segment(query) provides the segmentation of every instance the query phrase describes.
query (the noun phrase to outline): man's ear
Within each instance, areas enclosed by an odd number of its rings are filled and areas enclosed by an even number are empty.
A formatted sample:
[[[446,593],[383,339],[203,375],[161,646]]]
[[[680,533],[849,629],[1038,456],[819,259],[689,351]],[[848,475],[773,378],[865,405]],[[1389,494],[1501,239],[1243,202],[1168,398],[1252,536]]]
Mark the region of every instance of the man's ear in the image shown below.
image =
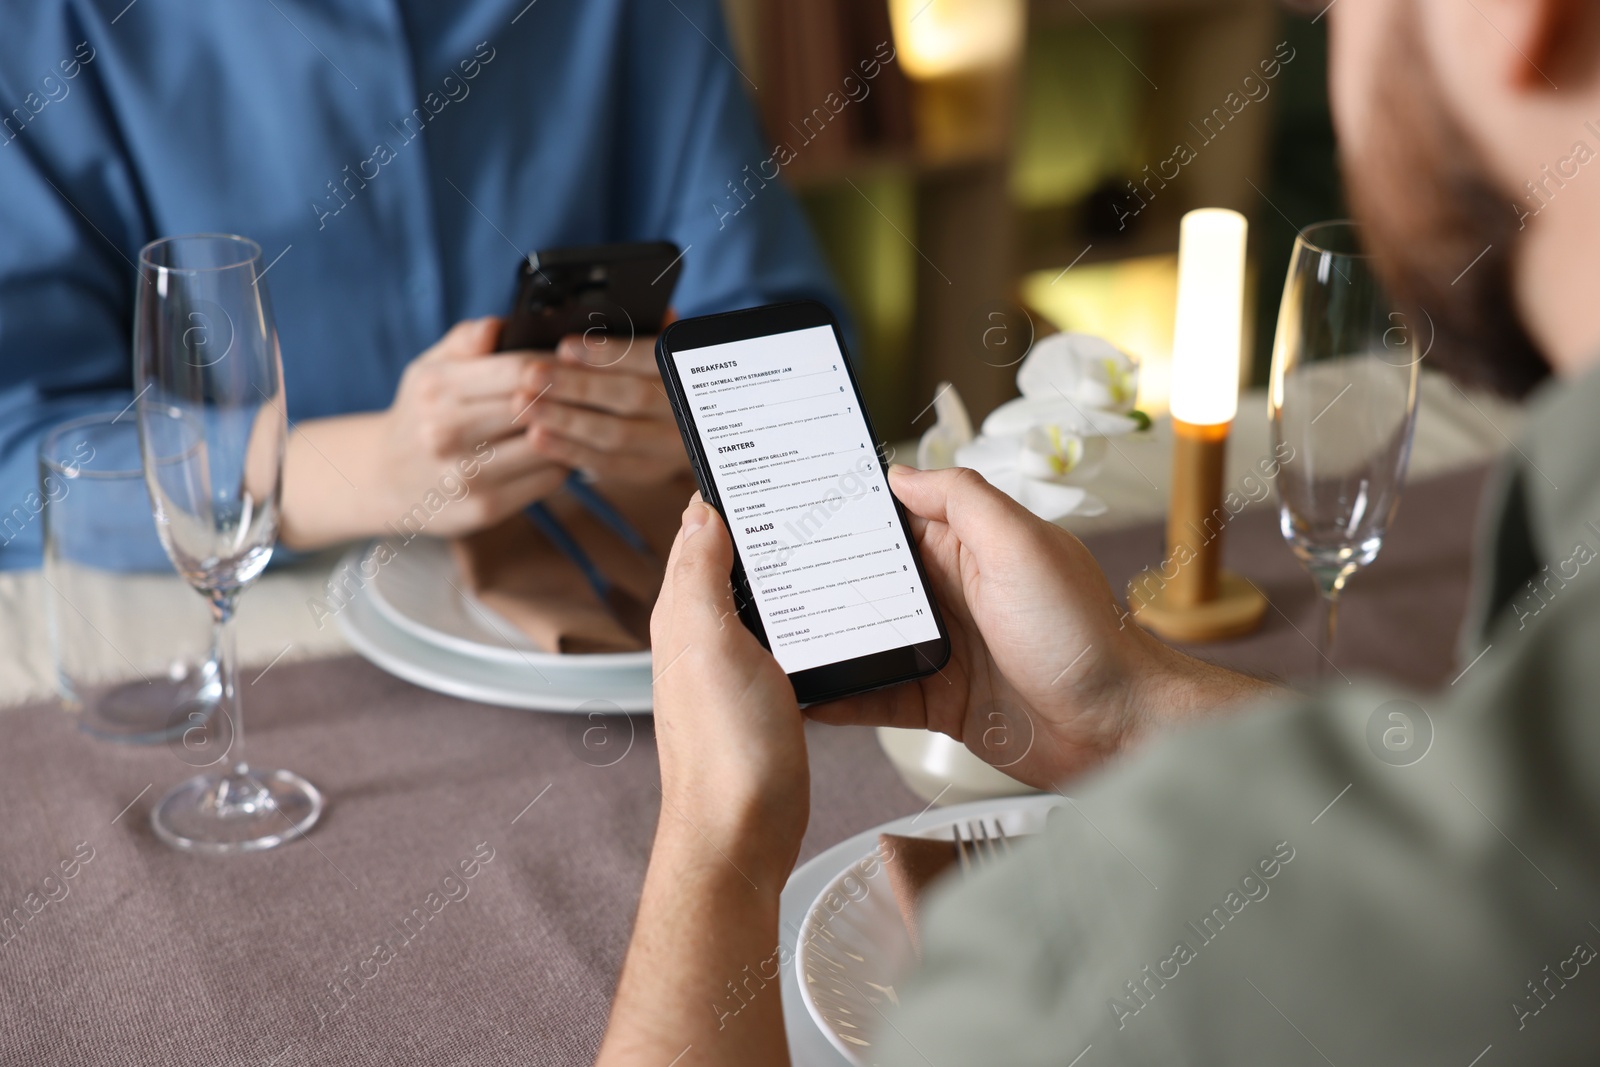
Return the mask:
[[[1521,54],[1520,61],[1514,64],[1513,83],[1519,89],[1538,89],[1541,85],[1566,88],[1564,79],[1576,81],[1585,79],[1595,68],[1593,52],[1600,37],[1600,11],[1592,0],[1520,0],[1519,5],[1526,8],[1521,20],[1522,34],[1512,33],[1509,39]]]

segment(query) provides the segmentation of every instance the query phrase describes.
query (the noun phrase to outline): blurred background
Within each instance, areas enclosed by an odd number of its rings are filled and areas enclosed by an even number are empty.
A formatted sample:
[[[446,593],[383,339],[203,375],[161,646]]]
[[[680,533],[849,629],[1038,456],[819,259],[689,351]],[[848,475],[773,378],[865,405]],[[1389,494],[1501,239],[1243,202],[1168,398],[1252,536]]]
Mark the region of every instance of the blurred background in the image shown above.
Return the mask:
[[[1035,335],[1063,329],[1104,335],[1143,362],[1140,406],[1153,415],[1165,411],[1180,215],[1195,207],[1220,205],[1243,212],[1251,224],[1244,377],[1256,385],[1267,379],[1278,302],[1296,228],[1344,214],[1326,98],[1325,24],[1285,14],[1276,0],[724,0],[742,68],[775,153],[727,189],[723,211],[756,194],[776,168],[801,198],[856,319],[859,372],[881,436],[896,441],[921,433],[934,417],[926,408],[941,380],[955,382],[976,420],[1014,393],[1015,367]]]

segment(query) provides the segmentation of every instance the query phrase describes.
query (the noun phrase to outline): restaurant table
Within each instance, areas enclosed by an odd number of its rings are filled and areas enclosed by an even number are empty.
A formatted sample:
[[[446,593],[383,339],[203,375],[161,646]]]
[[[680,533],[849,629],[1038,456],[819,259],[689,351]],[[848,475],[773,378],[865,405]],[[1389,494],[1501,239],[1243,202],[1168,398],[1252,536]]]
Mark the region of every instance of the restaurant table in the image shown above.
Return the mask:
[[[275,566],[245,593],[237,623],[240,661],[252,669],[245,676],[248,684],[262,670],[304,660],[349,654],[352,650],[336,626],[313,608],[326,595],[325,582],[342,552],[334,551],[286,566]],[[1487,463],[1519,432],[1520,408],[1487,395],[1465,392],[1438,375],[1426,372],[1421,375],[1419,412],[1407,480],[1417,481]],[[1158,418],[1151,431],[1113,440],[1103,468],[1088,486],[1108,507],[1097,517],[1071,516],[1061,524],[1084,537],[1159,521],[1167,500],[1172,445],[1169,420]],[[38,571],[0,572],[0,710],[47,698],[54,693],[52,658],[41,614],[45,588]],[[113,650],[102,648],[103,674],[126,672],[126,658],[137,658],[174,603],[193,607],[194,596],[173,577],[161,595],[142,587],[140,609],[111,624],[100,612],[92,612]],[[1270,455],[1264,390],[1243,393],[1227,451],[1225,486],[1249,491],[1248,475],[1261,459]],[[900,462],[913,462],[915,442],[894,445],[893,456]],[[1274,506],[1270,495],[1250,503],[1246,513]]]
[[[312,834],[277,851],[219,859],[175,853],[155,839],[147,818],[159,795],[190,772],[181,746],[132,747],[91,740],[51,701],[28,704],[0,713],[0,1065],[267,1065],[585,1063],[596,1053],[630,929],[660,800],[650,717],[618,718],[607,767],[577,737],[588,720],[473,704],[416,688],[350,656],[281,663],[255,676],[247,691],[248,755],[261,767],[292,767],[325,790],[330,806]],[[1477,467],[1411,483],[1380,559],[1348,588],[1334,679],[1373,671],[1421,688],[1449,681],[1465,597],[1469,544],[1483,472]],[[1255,580],[1274,605],[1257,635],[1200,650],[1220,663],[1279,676],[1309,675],[1317,659],[1309,637],[1316,606],[1311,582],[1283,544],[1270,509],[1247,509],[1228,527],[1225,562]],[[888,819],[924,810],[881,753],[870,730],[809,726],[813,807],[801,859]],[[1162,554],[1160,526],[1147,523],[1088,536],[1115,589]]]

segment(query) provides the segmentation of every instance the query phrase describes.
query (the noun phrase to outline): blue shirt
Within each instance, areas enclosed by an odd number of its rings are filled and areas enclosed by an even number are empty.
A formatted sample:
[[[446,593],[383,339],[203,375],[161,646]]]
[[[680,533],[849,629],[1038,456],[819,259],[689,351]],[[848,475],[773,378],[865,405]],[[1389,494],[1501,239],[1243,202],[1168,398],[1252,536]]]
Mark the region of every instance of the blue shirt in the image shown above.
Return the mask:
[[[541,247],[666,238],[686,250],[674,305],[685,316],[808,296],[838,304],[801,212],[777,182],[758,186],[744,169],[768,157],[716,0],[273,0],[201,4],[176,0],[21,0],[6,4],[0,47],[0,569],[37,565],[41,525],[26,501],[37,485],[35,449],[44,428],[87,410],[116,410],[131,400],[129,341],[138,249],[156,237],[203,231],[244,233],[261,243],[280,334],[291,420],[386,408],[405,365],[460,319],[508,311],[520,255]]]

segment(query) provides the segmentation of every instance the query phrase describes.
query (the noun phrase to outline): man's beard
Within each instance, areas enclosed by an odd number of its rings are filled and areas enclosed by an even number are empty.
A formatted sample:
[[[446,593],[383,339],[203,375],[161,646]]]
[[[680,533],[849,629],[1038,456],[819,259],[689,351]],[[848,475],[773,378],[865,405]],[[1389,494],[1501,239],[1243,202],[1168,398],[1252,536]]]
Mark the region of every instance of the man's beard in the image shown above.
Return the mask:
[[[1412,1],[1400,4],[1384,56],[1379,57],[1368,158],[1357,162],[1344,153],[1342,170],[1353,210],[1364,227],[1368,249],[1419,346],[1429,346],[1428,361],[1463,383],[1477,385],[1517,399],[1526,395],[1550,374],[1550,368],[1523,324],[1514,302],[1511,265],[1520,225],[1509,198],[1498,191],[1464,130],[1448,111],[1432,78]]]

